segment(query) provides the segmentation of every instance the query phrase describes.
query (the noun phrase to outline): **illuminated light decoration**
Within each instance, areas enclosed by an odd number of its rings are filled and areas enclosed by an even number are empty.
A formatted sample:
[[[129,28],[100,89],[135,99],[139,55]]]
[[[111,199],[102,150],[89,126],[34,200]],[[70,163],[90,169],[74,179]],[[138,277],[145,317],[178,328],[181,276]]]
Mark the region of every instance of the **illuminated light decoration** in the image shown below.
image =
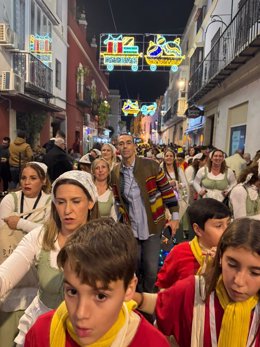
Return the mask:
[[[101,49],[100,54],[101,60],[101,65],[105,65],[108,71],[113,71],[115,67],[119,66],[122,67],[130,67],[132,71],[137,71],[139,67],[139,60],[142,56],[142,53],[139,53],[139,46],[135,44],[135,36],[125,36],[122,34],[116,36],[112,34],[106,34],[107,38],[101,41]],[[100,39],[102,40],[103,35]]]
[[[158,66],[161,67],[169,67],[173,72],[177,71],[179,66],[185,58],[185,55],[182,55],[182,50],[180,46],[180,38],[176,38],[173,40],[167,41],[165,36],[160,34],[150,34],[154,36],[154,40],[150,40],[147,48],[146,53],[144,56],[146,62],[149,66],[151,71],[156,71]]]
[[[140,112],[145,116],[153,116],[155,113],[157,109],[157,103],[155,102],[151,104],[143,104],[141,107]]]
[[[44,64],[49,67],[51,66],[52,60],[52,38],[47,34],[44,36],[36,34],[37,35],[30,35],[30,41],[29,48],[31,53],[35,56]]]
[[[136,117],[140,111],[138,103],[138,101],[132,101],[129,99],[125,101],[123,105],[122,110],[125,116],[130,115],[134,115]]]

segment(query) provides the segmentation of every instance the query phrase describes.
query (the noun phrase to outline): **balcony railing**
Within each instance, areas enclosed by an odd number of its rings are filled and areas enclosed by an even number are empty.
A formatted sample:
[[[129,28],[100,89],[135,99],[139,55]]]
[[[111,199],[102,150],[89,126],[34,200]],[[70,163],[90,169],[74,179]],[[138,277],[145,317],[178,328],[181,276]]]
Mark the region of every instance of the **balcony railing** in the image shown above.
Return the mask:
[[[245,2],[231,22],[227,27],[204,60],[200,64],[191,77],[189,81],[189,86],[188,95],[189,103],[193,103],[205,95],[219,83],[229,76],[243,64],[251,58],[252,58],[257,51],[260,51],[260,4],[259,0],[246,0]]]
[[[24,52],[14,52],[13,55],[13,69],[15,73],[23,77],[25,81],[25,91],[36,96],[44,98],[49,98],[53,97],[52,69],[44,64],[37,58],[33,54]]]

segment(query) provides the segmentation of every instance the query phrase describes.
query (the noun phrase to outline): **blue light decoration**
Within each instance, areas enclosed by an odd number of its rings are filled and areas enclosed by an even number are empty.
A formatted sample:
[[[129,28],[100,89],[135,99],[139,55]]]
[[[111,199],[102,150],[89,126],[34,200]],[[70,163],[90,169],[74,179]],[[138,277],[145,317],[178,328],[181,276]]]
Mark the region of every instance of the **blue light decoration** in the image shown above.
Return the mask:
[[[134,115],[136,117],[140,111],[140,110],[139,106],[138,101],[133,101],[129,99],[125,101],[124,102],[122,109],[123,112],[125,116],[130,115]]]
[[[140,46],[135,43],[136,39],[135,35],[129,34],[122,34],[118,35],[112,34],[101,34],[100,38],[101,42],[100,47],[100,67],[105,66],[108,71],[112,71],[119,67],[122,69],[122,67],[126,68],[131,69],[131,71],[138,71],[139,67],[139,59],[142,58],[142,53],[139,52]]]
[[[142,115],[147,116],[153,116],[155,113],[157,109],[157,104],[155,101],[154,103],[148,104],[142,104],[141,108],[140,109],[140,113],[141,111]]]
[[[144,58],[147,65],[151,71],[155,71],[159,68],[159,69],[163,68],[170,68],[172,72],[177,72],[179,66],[185,58],[185,55],[182,55],[182,50],[180,44],[180,38],[176,37],[169,40],[166,38],[173,35],[151,34],[146,34],[146,53],[144,54]],[[145,63],[144,68],[145,70]]]
[[[29,48],[31,53],[35,56],[44,64],[49,67],[51,67],[52,59],[52,39],[49,34],[43,35],[45,36],[41,35],[35,34],[37,35],[30,35],[30,39]]]

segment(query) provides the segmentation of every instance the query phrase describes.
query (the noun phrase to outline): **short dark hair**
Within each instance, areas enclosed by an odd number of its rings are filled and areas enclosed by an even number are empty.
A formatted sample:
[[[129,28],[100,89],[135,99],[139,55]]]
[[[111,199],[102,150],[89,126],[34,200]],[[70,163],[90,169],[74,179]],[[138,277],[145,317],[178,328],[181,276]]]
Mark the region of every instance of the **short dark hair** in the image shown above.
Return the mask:
[[[106,289],[111,281],[123,280],[125,289],[126,289],[133,277],[136,269],[137,259],[137,242],[130,227],[124,224],[116,222],[111,218],[100,218],[89,222],[73,233],[59,253],[57,261],[59,267],[63,269],[65,264],[68,260],[71,267],[81,281],[96,289],[99,280]]]
[[[231,213],[228,207],[224,204],[215,199],[211,198],[203,198],[196,201],[191,205],[188,207],[187,212],[190,222],[191,226],[195,223],[203,230],[204,230],[205,224],[209,219],[221,219],[232,216],[231,215]]]
[[[25,139],[26,137],[26,132],[23,130],[17,130],[17,137],[19,137]]]

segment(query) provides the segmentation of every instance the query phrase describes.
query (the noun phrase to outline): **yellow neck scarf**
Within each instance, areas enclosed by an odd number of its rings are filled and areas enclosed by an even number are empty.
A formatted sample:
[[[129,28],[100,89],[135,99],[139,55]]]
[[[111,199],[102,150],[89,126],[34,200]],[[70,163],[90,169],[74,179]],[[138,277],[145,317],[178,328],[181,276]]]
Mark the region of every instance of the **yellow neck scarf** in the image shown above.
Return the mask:
[[[220,276],[217,285],[216,290],[217,296],[224,311],[224,315],[222,319],[220,334],[218,341],[218,347],[245,347],[247,343],[248,336],[251,316],[251,313],[258,301],[258,297],[254,296],[243,302],[231,302],[223,283],[222,276]]]
[[[195,236],[190,242],[190,246],[193,254],[196,259],[200,265],[200,267],[197,273],[197,275],[202,275],[205,271],[207,264],[210,261],[211,257],[209,256],[205,256],[202,254],[202,250],[200,244],[199,244],[197,236]]]
[[[58,308],[54,314],[51,322],[50,335],[50,347],[64,347],[66,342],[66,329],[72,338],[78,345],[83,347],[74,331],[73,327],[69,318],[67,308],[64,300]],[[117,320],[107,333],[103,336],[97,341],[92,344],[88,345],[88,347],[110,347],[117,335],[120,330],[123,326],[125,322],[125,317],[123,307],[120,312]],[[125,303],[129,312],[130,312],[136,307],[136,303],[132,300]]]

